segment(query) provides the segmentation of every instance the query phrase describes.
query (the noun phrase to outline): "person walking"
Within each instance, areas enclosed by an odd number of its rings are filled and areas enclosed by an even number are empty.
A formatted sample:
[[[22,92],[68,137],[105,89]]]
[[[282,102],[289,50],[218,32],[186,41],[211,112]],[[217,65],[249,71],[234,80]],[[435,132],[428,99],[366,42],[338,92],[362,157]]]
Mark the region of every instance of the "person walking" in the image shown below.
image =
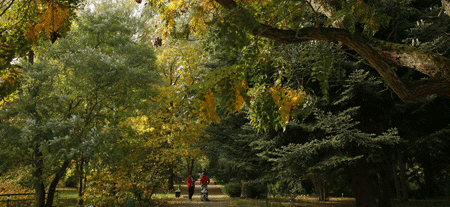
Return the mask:
[[[208,178],[205,174],[206,173],[202,173],[202,177],[200,178],[201,190],[201,200],[209,201],[208,196],[208,191],[207,186],[210,182],[209,176]]]
[[[189,200],[192,200],[192,197],[194,193],[195,185],[195,179],[190,172],[189,177],[188,175],[186,182],[187,180],[187,184],[189,195]]]

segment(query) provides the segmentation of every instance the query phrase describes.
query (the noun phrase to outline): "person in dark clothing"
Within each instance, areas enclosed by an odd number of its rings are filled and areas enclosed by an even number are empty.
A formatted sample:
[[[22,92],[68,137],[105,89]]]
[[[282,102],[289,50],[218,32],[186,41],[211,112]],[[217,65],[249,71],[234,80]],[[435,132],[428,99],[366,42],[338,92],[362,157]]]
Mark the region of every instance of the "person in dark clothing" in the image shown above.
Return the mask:
[[[193,174],[189,174],[189,176],[188,176],[186,181],[187,181],[188,190],[189,194],[189,199],[192,200],[192,195],[193,197],[195,186],[195,178],[191,175]]]

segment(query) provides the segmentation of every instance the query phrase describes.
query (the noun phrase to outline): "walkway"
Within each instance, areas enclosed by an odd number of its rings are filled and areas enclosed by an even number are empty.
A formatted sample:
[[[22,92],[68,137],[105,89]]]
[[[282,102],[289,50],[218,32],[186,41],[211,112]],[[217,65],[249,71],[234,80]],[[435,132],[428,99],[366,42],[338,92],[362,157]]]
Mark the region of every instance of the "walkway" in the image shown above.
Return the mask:
[[[188,191],[186,187],[183,188],[181,192],[181,196],[172,200],[168,202],[168,206],[181,207],[199,207],[203,206],[220,207],[237,207],[233,202],[228,195],[224,194],[222,191],[223,186],[219,185],[215,185],[213,181],[209,186],[208,184],[209,196],[209,201],[201,201],[200,192],[200,185],[197,180],[193,198],[190,201],[188,198]]]

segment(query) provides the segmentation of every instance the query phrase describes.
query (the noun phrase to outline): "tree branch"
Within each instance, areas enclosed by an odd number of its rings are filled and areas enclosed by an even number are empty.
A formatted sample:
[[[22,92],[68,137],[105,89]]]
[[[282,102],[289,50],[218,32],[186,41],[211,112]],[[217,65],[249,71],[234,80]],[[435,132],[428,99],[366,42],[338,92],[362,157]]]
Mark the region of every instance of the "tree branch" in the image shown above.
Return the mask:
[[[338,41],[356,52],[369,62],[372,67],[377,70],[392,90],[405,102],[410,101],[425,96],[435,94],[440,94],[450,96],[450,83],[448,79],[448,72],[437,66],[442,65],[448,67],[447,63],[450,63],[448,59],[437,54],[417,52],[415,56],[407,56],[408,49],[415,50],[411,48],[394,47],[389,51],[378,51],[363,37],[349,32],[348,30],[335,28],[301,28],[296,31],[287,29],[280,29],[257,22],[249,12],[243,8],[239,7],[233,0],[214,0],[219,4],[239,16],[246,19],[244,26],[248,29],[255,35],[263,37],[287,44],[290,43],[299,43],[312,40],[333,41]],[[398,63],[417,69],[419,69],[434,78],[427,82],[405,83],[397,76],[394,69],[388,64],[393,62]],[[387,44],[383,44],[378,47],[380,49],[387,49]],[[408,61],[415,60],[411,62]]]
[[[11,0],[10,4],[6,6],[0,15],[0,17],[4,15],[8,9],[12,6],[15,0]],[[5,1],[2,1],[2,5],[4,2]]]

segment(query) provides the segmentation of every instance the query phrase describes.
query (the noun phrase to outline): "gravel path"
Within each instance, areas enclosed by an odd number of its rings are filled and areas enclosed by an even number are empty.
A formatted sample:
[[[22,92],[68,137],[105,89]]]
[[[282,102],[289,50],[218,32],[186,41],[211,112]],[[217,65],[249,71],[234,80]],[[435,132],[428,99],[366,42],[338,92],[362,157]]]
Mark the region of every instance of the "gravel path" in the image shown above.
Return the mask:
[[[237,205],[233,203],[229,196],[223,193],[222,190],[223,186],[219,185],[215,185],[213,181],[208,186],[209,191],[208,196],[210,201],[201,201],[200,192],[200,185],[197,181],[194,194],[192,200],[188,200],[188,191],[186,187],[182,188],[181,192],[181,196],[172,200],[168,202],[168,206],[181,207],[199,207],[203,206],[220,207],[236,207]]]

